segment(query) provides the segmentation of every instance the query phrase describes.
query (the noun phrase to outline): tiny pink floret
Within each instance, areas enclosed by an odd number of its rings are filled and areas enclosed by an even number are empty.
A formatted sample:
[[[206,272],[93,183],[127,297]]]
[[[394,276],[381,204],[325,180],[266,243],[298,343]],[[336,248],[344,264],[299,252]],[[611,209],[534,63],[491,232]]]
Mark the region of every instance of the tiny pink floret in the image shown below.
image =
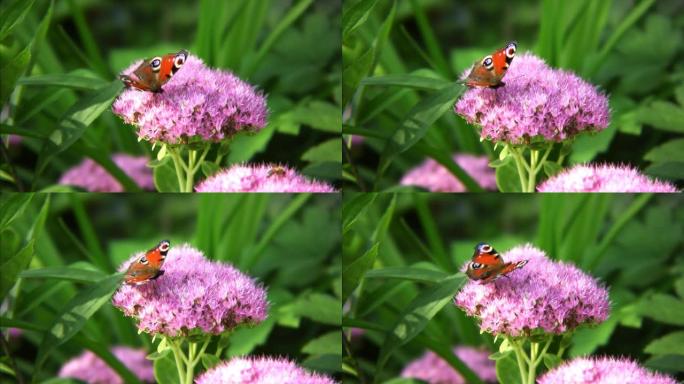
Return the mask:
[[[324,375],[307,371],[290,360],[283,358],[264,357],[236,357],[227,362],[217,366],[204,373],[196,379],[195,384],[223,384],[227,383],[256,384],[335,384],[334,380]]]
[[[223,170],[199,183],[195,187],[195,192],[254,192],[277,193],[332,193],[336,191],[332,186],[324,182],[306,178],[295,170],[284,165],[268,164],[235,164]]]
[[[610,307],[608,291],[594,278],[572,264],[550,260],[544,252],[528,244],[516,247],[501,255],[505,262],[517,262],[528,259],[527,265],[490,283],[485,284],[470,280],[454,299],[454,303],[469,315],[479,318],[481,331],[512,336],[528,335],[537,329],[550,334],[561,334],[574,329],[583,324],[597,324],[606,320],[610,311]]]
[[[540,184],[536,189],[540,192],[604,192],[627,193],[674,193],[679,192],[675,186],[669,182],[653,179],[641,173],[635,168],[625,165],[599,164],[580,164],[564,170]]]
[[[582,357],[571,360],[557,367],[540,377],[537,382],[540,384],[566,384],[571,383],[594,384],[674,384],[678,382],[673,378],[664,374],[650,371],[630,359],[609,357]]]
[[[207,260],[202,252],[186,244],[171,248],[162,267],[163,275],[142,285],[122,285],[113,296],[112,301],[113,305],[123,311],[125,315],[137,319],[139,329],[145,332],[170,336],[187,335],[196,332],[214,335],[229,331],[242,324],[250,325],[259,323],[267,317],[267,297],[265,289],[253,279],[227,263]],[[121,266],[120,271],[125,271],[132,262],[143,254],[139,253],[133,256]]]
[[[267,109],[265,97],[251,85],[240,79],[231,72],[206,67],[202,60],[190,54],[183,66],[162,88],[162,92],[158,93],[143,91],[132,88],[124,90],[113,104],[112,109],[114,113],[122,117],[126,123],[137,126],[139,138],[153,142],[178,143],[197,139],[214,142],[229,138],[239,131],[258,131],[266,125]],[[122,74],[131,74],[142,61],[138,61],[125,70]]]
[[[497,142],[505,142],[518,144],[539,137],[547,141],[559,142],[571,138],[581,132],[588,131],[600,131],[608,127],[610,116],[608,98],[594,86],[571,72],[551,68],[541,59],[530,53],[526,53],[515,57],[503,79],[505,86],[495,89],[477,87],[467,90],[454,106],[455,113],[464,117],[469,123],[481,126],[481,138]],[[469,69],[462,74],[464,79],[471,69]]]
[[[82,162],[66,171],[60,178],[58,183],[64,185],[70,185],[82,188],[89,192],[124,192],[123,186],[101,166],[90,158],[86,158]],[[147,165],[149,159],[144,156],[134,156],[121,153],[112,155],[112,161],[141,188],[145,190],[154,190],[154,185],[152,171]]]
[[[421,187],[433,192],[466,192],[465,186],[445,167],[433,159],[427,158],[424,162],[408,171],[401,180],[400,185],[413,185]],[[486,156],[478,156],[467,154],[455,154],[453,159],[463,170],[475,180],[480,187],[487,190],[496,190],[496,182],[494,169],[488,166],[489,162]]]

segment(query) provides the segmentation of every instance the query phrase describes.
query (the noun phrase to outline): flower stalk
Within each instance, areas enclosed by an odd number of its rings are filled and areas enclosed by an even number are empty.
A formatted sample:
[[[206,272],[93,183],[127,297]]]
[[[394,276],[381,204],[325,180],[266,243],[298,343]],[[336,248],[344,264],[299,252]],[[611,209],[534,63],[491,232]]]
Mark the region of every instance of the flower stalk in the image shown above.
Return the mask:
[[[170,156],[171,160],[173,161],[180,192],[188,193],[193,191],[193,187],[195,182],[195,176],[202,166],[211,147],[211,143],[204,143],[200,154],[200,150],[190,149],[184,152],[181,146],[167,145],[165,156]]]
[[[514,144],[507,143],[506,146],[507,150],[512,156],[515,162],[521,186],[521,192],[534,192],[536,188],[537,176],[541,171],[553,148],[553,144],[551,142],[543,151],[543,155],[540,149],[529,149],[529,162],[525,155],[525,147],[517,148]]]
[[[174,356],[177,371],[179,378],[181,384],[192,384],[194,379],[194,372],[195,368],[205,353],[206,349],[210,342],[211,337],[206,335],[199,350],[198,349],[199,343],[188,341],[187,354],[183,348],[183,339],[174,339],[173,337],[163,336],[166,343],[170,348]]]

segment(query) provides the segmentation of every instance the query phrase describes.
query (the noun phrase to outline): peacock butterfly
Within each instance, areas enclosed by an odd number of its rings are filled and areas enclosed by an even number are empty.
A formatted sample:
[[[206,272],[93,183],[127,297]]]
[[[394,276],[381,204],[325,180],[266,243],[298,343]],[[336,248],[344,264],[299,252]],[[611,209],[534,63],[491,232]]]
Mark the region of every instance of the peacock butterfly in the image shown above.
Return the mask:
[[[475,247],[475,251],[470,262],[467,267],[466,274],[470,279],[487,283],[495,280],[501,276],[505,276],[517,269],[522,267],[527,264],[528,260],[519,261],[514,263],[512,262],[505,263],[502,258],[492,246],[486,243],[480,243]]]
[[[182,50],[177,53],[172,53],[162,56],[153,57],[144,61],[133,71],[132,75],[120,75],[120,80],[128,87],[132,87],[144,91],[148,91],[156,93],[162,92],[162,86],[169,81],[174,74],[181,68],[186,61],[188,54],[187,50]]]
[[[165,258],[170,247],[170,242],[167,240],[162,240],[159,244],[131,263],[126,272],[124,278],[124,283],[132,285],[139,285],[144,284],[161,276],[165,272],[160,268],[163,266]]]

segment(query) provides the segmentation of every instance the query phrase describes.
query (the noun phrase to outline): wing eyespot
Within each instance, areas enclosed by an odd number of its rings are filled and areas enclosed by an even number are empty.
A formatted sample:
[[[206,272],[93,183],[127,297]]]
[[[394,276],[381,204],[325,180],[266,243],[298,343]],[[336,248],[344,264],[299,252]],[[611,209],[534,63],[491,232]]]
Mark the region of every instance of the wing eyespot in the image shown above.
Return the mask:
[[[493,67],[493,61],[492,56],[488,56],[483,59],[482,64],[486,69],[491,70]]]
[[[162,61],[160,57],[154,57],[150,62],[150,66],[151,64],[152,71],[157,72],[160,70]]]
[[[146,264],[144,265],[148,264],[148,260],[147,260],[146,256],[142,256],[144,257],[141,257],[139,261],[142,264]]]
[[[475,270],[480,269],[484,266],[483,265],[479,263],[473,262],[472,262],[470,266],[471,266],[471,268]]]

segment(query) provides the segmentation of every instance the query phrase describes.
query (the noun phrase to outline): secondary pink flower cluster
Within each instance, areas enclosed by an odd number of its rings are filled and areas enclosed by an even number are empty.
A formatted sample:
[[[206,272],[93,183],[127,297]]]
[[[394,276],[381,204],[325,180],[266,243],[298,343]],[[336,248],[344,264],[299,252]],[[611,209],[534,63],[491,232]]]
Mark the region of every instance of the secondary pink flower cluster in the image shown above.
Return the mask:
[[[584,131],[599,131],[607,127],[609,120],[609,107],[607,98],[593,86],[571,72],[551,68],[541,59],[528,52],[514,59],[504,78],[505,85],[497,89],[483,88],[468,89],[455,105],[455,112],[465,118],[468,122],[482,126],[481,137],[485,139],[514,143],[521,143],[531,138],[542,137],[546,140],[560,142]],[[468,75],[469,70],[464,73],[464,77]]]
[[[267,164],[235,164],[195,185],[195,192],[268,192],[291,193],[331,193],[336,191],[333,187],[323,182],[308,179],[293,169],[283,165]]]
[[[73,378],[78,379],[90,384],[98,384],[102,383],[117,384],[124,384],[123,379],[110,367],[101,359],[91,351],[87,351],[82,354],[68,361],[59,371],[58,376],[65,378]],[[114,346],[111,351],[132,373],[142,381],[150,383],[155,382],[152,361],[146,359],[146,351],[135,349],[123,346]]]
[[[413,168],[406,173],[401,180],[400,185],[413,185],[421,187],[433,192],[466,192],[464,185],[445,167],[433,159],[429,158],[421,164]],[[496,190],[496,182],[494,169],[488,166],[489,161],[486,156],[478,156],[467,154],[457,154],[453,156],[454,161],[483,188],[489,190]]]
[[[219,384],[230,383],[253,384],[333,384],[336,383],[330,378],[320,374],[309,372],[299,366],[293,362],[283,358],[259,357],[236,357],[227,362],[215,367],[198,377],[195,382],[197,384]]]
[[[257,131],[266,125],[267,108],[264,96],[253,87],[230,72],[210,69],[197,57],[190,55],[184,65],[163,87],[163,92],[159,93],[140,91],[132,88],[123,91],[112,107],[114,113],[121,116],[125,122],[137,126],[139,138],[153,142],[160,141],[170,143],[184,142],[189,139],[197,137],[207,141],[218,141],[229,138],[237,132],[244,130]],[[129,76],[142,61],[138,61],[122,72]]]
[[[602,164],[598,165],[588,164],[580,164],[564,170],[540,184],[536,189],[540,192],[607,192],[640,193],[654,192],[659,193],[669,193],[678,192],[677,188],[668,182],[652,179],[642,174],[635,168],[625,165]]]
[[[124,189],[121,184],[102,167],[90,158],[86,158],[82,162],[66,171],[59,180],[59,184],[76,186],[84,189],[90,192],[123,192]],[[148,190],[154,190],[154,185],[152,171],[147,165],[149,159],[144,156],[134,156],[121,153],[112,155],[112,161],[139,186],[143,189]]]
[[[464,384],[465,380],[456,370],[438,355],[431,351],[428,351],[421,357],[408,364],[401,373],[402,377],[419,379],[431,384]],[[454,354],[482,380],[486,382],[496,382],[496,378],[495,361],[488,359],[489,353],[487,351],[467,346],[458,346],[453,349]]]
[[[145,332],[170,336],[186,335],[196,330],[210,334],[218,334],[231,330],[241,324],[254,324],[263,321],[267,316],[267,298],[265,289],[254,280],[227,263],[213,262],[206,259],[202,252],[186,244],[178,247],[172,247],[168,253],[162,269],[165,273],[158,278],[142,285],[122,285],[112,298],[113,305],[123,311],[125,315],[138,319],[138,328]],[[143,254],[139,253],[133,256],[121,266],[120,271],[126,270],[131,263]]]
[[[582,324],[603,322],[609,315],[610,308],[608,292],[598,281],[575,266],[571,264],[550,260],[544,252],[528,244],[516,247],[501,255],[505,262],[529,261],[525,266],[493,282],[484,284],[470,280],[454,299],[455,304],[468,314],[480,318],[480,330],[496,334],[504,334],[514,336],[527,335],[536,330],[542,330],[547,333],[560,334],[573,329]]]
[[[619,359],[607,357],[599,357],[597,358],[576,358],[559,366],[548,372],[538,379],[538,384],[566,384],[571,383],[594,384],[611,384],[615,383],[626,384],[677,384],[676,380],[666,375],[649,371],[635,362],[628,359],[621,358]]]

